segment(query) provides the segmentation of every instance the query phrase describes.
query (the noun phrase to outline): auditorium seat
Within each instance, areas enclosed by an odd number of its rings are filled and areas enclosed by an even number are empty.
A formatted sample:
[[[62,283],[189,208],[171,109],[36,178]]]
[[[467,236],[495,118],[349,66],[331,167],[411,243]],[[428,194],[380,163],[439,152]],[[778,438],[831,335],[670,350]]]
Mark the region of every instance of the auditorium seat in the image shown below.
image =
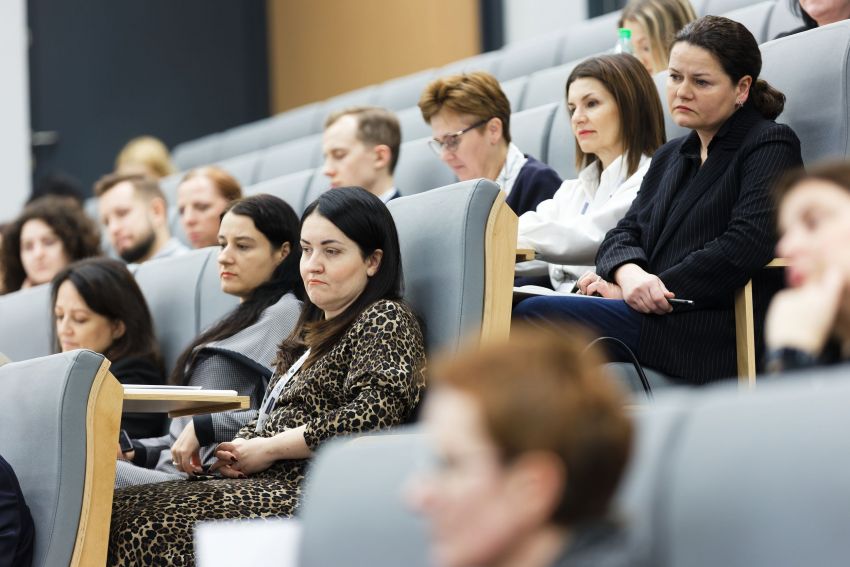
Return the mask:
[[[182,179],[185,175],[186,171],[181,171],[165,177],[159,180],[159,184],[168,204],[168,205],[177,205],[177,189]],[[94,207],[97,211],[97,206],[95,203]]]
[[[50,285],[46,284],[0,296],[0,351],[15,362],[48,355],[53,352],[53,321],[50,304]]]
[[[761,46],[763,57],[762,77],[786,95],[785,111],[776,119],[794,129],[801,141],[804,162],[809,165],[821,159],[850,157],[850,110],[848,103],[850,96],[850,21],[847,20],[770,42]]]
[[[556,103],[552,103],[512,114],[510,124],[512,140],[522,152],[529,154],[538,159],[543,159],[548,153],[549,133],[556,113],[560,105]]]
[[[477,71],[487,71],[493,75],[502,55],[502,51],[493,51],[483,53],[450,63],[437,70],[436,77],[448,75]]]
[[[154,329],[161,351],[166,372],[170,373],[180,353],[208,324],[219,318],[238,304],[238,300],[220,291],[218,280],[217,247],[212,247],[193,251],[186,255],[147,262],[138,267],[135,276],[149,306],[154,323]]]
[[[553,66],[558,63],[558,56],[564,37],[563,31],[510,44],[503,48],[498,65],[493,73],[499,81],[505,81],[529,74],[533,72]]]
[[[397,116],[400,124],[401,130],[402,142],[405,142],[431,136],[431,131],[430,127],[424,120],[418,106],[413,106],[397,112]]]
[[[325,112],[324,103],[318,102],[301,106],[283,112],[266,119],[267,125],[264,135],[265,137],[264,148],[308,136],[320,131],[324,120]]]
[[[524,93],[528,80],[528,76],[523,76],[501,82],[500,87],[509,101],[512,112],[516,112],[522,108]]]
[[[269,119],[263,119],[257,121],[241,125],[227,130],[220,135],[220,140],[217,149],[217,159],[228,159],[232,157],[247,154],[265,148],[267,144],[266,133],[269,123]]]
[[[115,471],[115,460],[123,393],[121,385],[108,372],[108,363],[102,356],[88,351],[79,350],[0,366],[0,452],[15,471],[35,526],[33,567],[105,565],[106,559]]]
[[[564,35],[564,40],[561,44],[556,64],[567,63],[584,59],[589,56],[612,51],[617,41],[617,24],[622,11],[618,10],[607,14],[570,25]]]
[[[566,82],[571,72],[582,60],[576,60],[536,72],[529,77],[522,105],[521,110],[537,107],[546,104],[555,102],[566,104]]]
[[[249,185],[255,182],[260,168],[260,159],[264,152],[260,151],[255,151],[250,153],[233,157],[214,164],[230,174],[243,186]],[[174,202],[176,205],[176,198]]]
[[[317,131],[321,131],[326,116],[332,112],[352,106],[373,105],[377,99],[378,89],[377,85],[371,85],[360,88],[337,95],[326,100],[324,107],[324,115],[321,119]]]
[[[375,435],[355,442],[340,440],[331,441],[321,449],[305,482],[303,511],[301,515],[302,537],[299,556],[299,567],[325,567],[333,565],[359,565],[373,567],[431,567],[425,519],[412,511],[405,501],[403,491],[412,475],[423,470],[429,453],[424,435],[413,430],[400,434]],[[363,522],[363,514],[368,509],[369,521]]]
[[[417,103],[422,92],[430,81],[435,77],[435,69],[430,69],[387,81],[379,85],[374,104],[378,106],[388,108],[395,111],[411,107]]]
[[[289,204],[299,217],[305,206],[305,196],[308,187],[314,175],[321,175],[321,171],[316,169],[307,169],[301,171],[271,179],[245,188],[245,192],[246,196],[264,193],[270,194],[280,198]]]
[[[575,179],[578,173],[575,164],[575,138],[572,132],[570,121],[564,104],[557,104],[549,135],[546,156],[542,160],[559,174],[562,179]]]
[[[801,17],[793,13],[790,8],[787,1],[777,0],[766,28],[766,40],[771,40],[781,33],[790,31],[803,25]]]
[[[321,160],[321,133],[267,148],[260,155],[258,168],[254,180],[257,183],[306,169],[318,167]]]
[[[776,4],[774,0],[765,1],[732,10],[723,14],[723,16],[743,24],[753,35],[758,43],[760,44],[772,38],[767,35],[767,30],[771,15]]]
[[[388,207],[393,216],[398,230],[405,281],[405,298],[425,322],[426,347],[429,352],[452,350],[468,335],[478,335],[483,340],[507,337],[509,331],[517,225],[517,218],[504,201],[504,196],[496,184],[488,180],[479,179],[458,183],[390,201]]]
[[[220,133],[215,133],[182,143],[175,146],[172,152],[172,160],[174,164],[179,170],[184,171],[197,166],[214,163],[220,155],[218,149],[222,134]]]
[[[428,138],[409,141],[402,144],[398,161],[394,175],[395,183],[401,194],[406,196],[419,193],[453,183],[457,180],[451,169],[441,161],[428,145]]]

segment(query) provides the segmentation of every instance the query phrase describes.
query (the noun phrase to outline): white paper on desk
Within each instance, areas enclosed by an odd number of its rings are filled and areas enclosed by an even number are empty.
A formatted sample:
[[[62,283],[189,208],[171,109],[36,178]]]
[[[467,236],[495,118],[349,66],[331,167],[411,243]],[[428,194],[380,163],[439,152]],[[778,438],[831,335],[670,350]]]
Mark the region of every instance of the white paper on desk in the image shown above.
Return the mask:
[[[513,290],[513,298],[523,298],[537,296],[562,296],[577,297],[595,299],[600,299],[580,294],[563,291],[556,291],[552,289],[540,286],[532,285],[524,285],[526,286],[514,287]]]
[[[156,387],[149,388],[129,389],[124,392],[166,396],[170,395],[175,396],[193,395],[200,396],[204,395],[224,397],[229,396],[233,397],[238,395],[237,390],[220,390],[204,389],[178,390]],[[175,399],[183,399],[182,397]],[[180,394],[177,392],[183,392]]]
[[[194,543],[197,567],[232,567],[236,565],[257,566],[297,567],[301,532],[301,525],[298,520],[281,518],[268,520],[249,520],[206,522],[197,524],[195,528]]]
[[[155,385],[149,384],[123,384],[124,390],[148,390],[152,389],[161,390],[198,390],[202,389],[202,386],[193,386],[189,385],[185,386],[175,385],[163,385],[159,384]]]

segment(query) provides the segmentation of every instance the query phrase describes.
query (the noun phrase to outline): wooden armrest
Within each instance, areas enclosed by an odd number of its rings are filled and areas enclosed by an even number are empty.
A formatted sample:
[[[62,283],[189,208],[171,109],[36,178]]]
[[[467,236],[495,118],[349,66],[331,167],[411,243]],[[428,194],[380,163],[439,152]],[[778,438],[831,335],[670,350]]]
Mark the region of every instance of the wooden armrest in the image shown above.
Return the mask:
[[[535,251],[532,249],[522,249],[518,248],[516,251],[516,262],[522,262],[527,261],[534,260],[535,256]]]
[[[768,263],[765,267],[769,268],[782,267],[788,267],[790,264],[788,260],[784,258],[776,258]]]

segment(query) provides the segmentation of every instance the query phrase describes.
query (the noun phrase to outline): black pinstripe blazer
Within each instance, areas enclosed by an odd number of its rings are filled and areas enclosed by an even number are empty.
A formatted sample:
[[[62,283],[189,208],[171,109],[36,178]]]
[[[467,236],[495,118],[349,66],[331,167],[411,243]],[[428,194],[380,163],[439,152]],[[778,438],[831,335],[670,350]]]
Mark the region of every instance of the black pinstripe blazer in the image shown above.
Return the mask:
[[[637,196],[626,216],[607,234],[596,256],[597,272],[611,282],[616,268],[626,263],[635,263],[658,276],[677,297],[695,301],[697,309],[658,316],[644,315],[638,356],[644,364],[696,384],[736,374],[734,310],[734,291],[758,274],[773,257],[776,240],[772,202],[769,192],[774,179],[786,169],[802,165],[799,139],[789,127],[764,118],[747,106],[733,114],[710,143],[707,160],[699,166],[699,139],[696,132],[669,142],[656,152]],[[763,320],[768,298],[781,284],[775,275],[762,287],[756,311],[757,322]]]

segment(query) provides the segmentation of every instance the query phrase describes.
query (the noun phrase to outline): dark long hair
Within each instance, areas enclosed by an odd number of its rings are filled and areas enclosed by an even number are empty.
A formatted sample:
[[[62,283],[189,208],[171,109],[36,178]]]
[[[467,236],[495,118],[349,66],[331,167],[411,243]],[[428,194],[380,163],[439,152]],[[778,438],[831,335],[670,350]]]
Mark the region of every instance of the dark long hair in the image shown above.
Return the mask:
[[[299,272],[299,264],[301,253],[299,235],[299,221],[297,215],[289,205],[278,197],[266,194],[258,194],[231,203],[222,214],[232,213],[250,218],[259,232],[263,234],[275,249],[279,248],[285,243],[290,243],[290,251],[286,258],[277,266],[268,280],[259,286],[225,317],[210,328],[199,335],[180,355],[169,379],[171,384],[183,384],[187,379],[186,370],[192,361],[197,347],[210,342],[227,338],[254,324],[265,310],[279,301],[284,294],[292,291],[299,299],[304,297],[303,286]]]
[[[819,27],[817,21],[813,18],[804,10],[800,4],[799,0],[788,0],[789,5],[791,12],[800,17],[803,21],[807,28],[814,28]]]
[[[108,258],[88,258],[73,263],[67,266],[54,277],[51,286],[51,306],[55,307],[59,287],[66,281],[71,282],[90,309],[96,313],[112,321],[121,321],[125,328],[124,334],[113,342],[102,354],[113,362],[130,357],[142,357],[150,359],[161,367],[160,353],[154,333],[150,311],[143,295],[136,281],[123,262]],[[54,324],[53,329],[55,351],[60,351]]]
[[[588,58],[574,68],[565,84],[567,97],[572,83],[580,78],[592,78],[601,82],[617,103],[625,159],[629,177],[638,169],[642,155],[652,156],[665,141],[663,109],[653,80],[644,66],[634,56],[626,54],[604,55]],[[580,169],[599,159],[596,155],[583,153],[576,139],[576,166]]]
[[[277,364],[286,368],[293,363],[295,353],[307,346],[312,350],[305,365],[310,364],[328,352],[366,308],[380,299],[402,300],[404,285],[398,236],[394,220],[386,206],[379,198],[360,187],[346,187],[327,191],[309,205],[301,217],[301,227],[309,216],[315,213],[327,219],[349,238],[357,244],[364,259],[380,248],[383,252],[378,271],[368,279],[365,289],[345,311],[329,320],[325,320],[323,311],[307,299],[299,321],[291,334],[280,346]]]
[[[4,268],[2,288],[8,293],[20,289],[27,276],[21,260],[21,234],[23,226],[30,220],[40,220],[47,224],[62,242],[66,254],[70,262],[86,258],[100,255],[100,233],[94,221],[88,218],[76,200],[69,197],[45,196],[33,201],[27,205],[17,219],[6,227],[3,233],[3,241],[0,247],[0,263]]]
[[[718,16],[704,16],[687,25],[677,33],[674,43],[683,42],[705,49],[714,56],[731,80],[735,85],[743,77],[748,75],[753,79],[746,105],[751,106],[766,119],[776,119],[784,109],[785,95],[763,80],[758,78],[762,67],[761,53],[757,41],[749,30],[742,24],[727,18]]]

